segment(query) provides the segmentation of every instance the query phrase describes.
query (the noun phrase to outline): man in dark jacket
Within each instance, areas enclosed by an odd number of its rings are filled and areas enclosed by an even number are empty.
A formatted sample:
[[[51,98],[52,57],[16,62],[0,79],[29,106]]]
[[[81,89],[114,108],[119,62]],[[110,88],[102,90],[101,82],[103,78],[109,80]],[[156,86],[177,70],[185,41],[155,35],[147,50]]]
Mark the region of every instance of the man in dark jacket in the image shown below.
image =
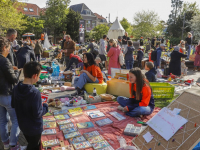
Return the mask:
[[[11,43],[10,53],[9,53],[7,57],[10,61],[13,66],[18,66],[18,64],[16,56],[14,51],[12,47],[12,42],[16,39],[17,35],[17,31],[14,29],[9,29],[7,32],[6,37]]]
[[[18,85],[14,88],[13,92],[11,106],[16,109],[15,110],[17,115],[17,119],[19,124],[20,129],[23,133],[28,143],[27,150],[31,149],[38,150],[40,149],[40,143],[41,135],[43,131],[43,121],[42,116],[48,112],[48,106],[46,103],[42,104],[41,94],[39,90],[35,88],[34,84],[39,80],[40,73],[42,68],[40,64],[36,62],[30,62],[25,65],[23,69],[25,78],[23,82],[18,83]]]
[[[141,62],[143,58],[144,55],[143,52],[141,48],[139,48],[137,54],[138,67],[141,68]]]
[[[157,58],[155,62],[154,60],[154,66],[156,69],[160,68],[161,64],[161,56],[162,52],[165,48],[166,45],[164,44],[160,44],[160,47],[156,49],[157,53]]]
[[[89,50],[90,48],[90,53],[92,53],[94,57],[94,60],[99,53],[98,50],[98,45],[96,44],[94,39],[91,39],[91,42],[86,49]]]

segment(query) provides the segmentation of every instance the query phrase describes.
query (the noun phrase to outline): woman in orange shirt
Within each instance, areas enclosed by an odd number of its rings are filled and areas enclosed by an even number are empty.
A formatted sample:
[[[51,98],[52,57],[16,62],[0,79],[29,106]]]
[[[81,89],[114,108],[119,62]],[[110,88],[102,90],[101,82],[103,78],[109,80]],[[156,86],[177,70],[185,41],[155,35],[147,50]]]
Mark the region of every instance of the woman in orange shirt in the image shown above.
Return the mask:
[[[141,115],[149,115],[153,112],[154,108],[154,99],[152,91],[148,81],[147,81],[139,68],[134,68],[129,71],[129,79],[130,83],[129,84],[130,98],[122,97],[118,97],[117,100],[120,105],[119,107],[118,105],[118,109],[123,111],[127,114],[126,115],[133,117],[137,117]]]
[[[74,84],[77,91],[78,96],[83,94],[82,91],[81,91],[86,83],[103,83],[103,76],[100,68],[96,65],[93,55],[90,53],[84,53],[83,56],[84,69],[79,73],[81,73],[80,77],[75,79]]]

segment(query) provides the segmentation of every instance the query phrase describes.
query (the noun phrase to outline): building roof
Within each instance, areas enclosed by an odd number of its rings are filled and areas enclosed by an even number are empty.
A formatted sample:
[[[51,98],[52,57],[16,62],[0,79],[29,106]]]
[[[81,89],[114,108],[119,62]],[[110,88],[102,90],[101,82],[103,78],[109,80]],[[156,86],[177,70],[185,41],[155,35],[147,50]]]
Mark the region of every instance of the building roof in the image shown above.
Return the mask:
[[[27,3],[23,3],[23,5],[18,7],[17,10],[21,12],[26,15],[31,16],[39,16],[40,14],[41,11],[43,14],[44,10],[45,9],[41,8],[35,4]],[[26,10],[24,9],[27,8]]]
[[[91,10],[92,9],[90,9],[83,3],[80,4],[72,5],[69,7],[76,12],[78,12],[83,15],[86,15],[86,10],[90,10],[91,12],[91,15],[95,17],[96,17],[92,11]]]
[[[98,18],[96,19],[105,19],[105,20],[107,19],[103,17],[103,16],[96,13],[93,14]]]

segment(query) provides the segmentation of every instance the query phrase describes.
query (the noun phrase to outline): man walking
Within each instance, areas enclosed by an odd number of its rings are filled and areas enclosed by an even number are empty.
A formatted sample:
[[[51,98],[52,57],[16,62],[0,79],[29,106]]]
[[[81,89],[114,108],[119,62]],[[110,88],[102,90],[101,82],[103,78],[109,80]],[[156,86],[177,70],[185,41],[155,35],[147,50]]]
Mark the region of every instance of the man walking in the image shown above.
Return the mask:
[[[100,40],[99,56],[100,57],[102,62],[105,61],[105,68],[107,68],[107,59],[106,54],[107,56],[106,48],[107,44],[106,40],[107,42],[107,36],[105,35],[103,35],[103,39]]]
[[[156,54],[155,52],[156,56],[155,54],[156,59],[154,59],[154,66],[156,69],[160,68],[161,64],[161,54],[164,49],[165,49],[166,45],[162,44],[160,44],[160,47],[156,49]]]
[[[187,51],[187,59],[189,60],[190,55],[191,51],[192,38],[192,34],[189,32],[188,31],[188,36],[185,40]]]

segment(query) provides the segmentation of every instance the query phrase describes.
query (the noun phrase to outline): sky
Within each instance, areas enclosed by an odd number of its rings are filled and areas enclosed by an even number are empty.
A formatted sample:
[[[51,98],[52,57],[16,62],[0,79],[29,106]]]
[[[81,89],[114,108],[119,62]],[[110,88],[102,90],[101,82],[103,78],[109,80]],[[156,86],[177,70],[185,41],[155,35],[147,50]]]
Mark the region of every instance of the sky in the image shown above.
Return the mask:
[[[110,21],[113,22],[115,21],[116,17],[118,17],[120,21],[124,16],[131,23],[133,23],[133,20],[134,14],[142,10],[148,11],[147,10],[153,11],[152,10],[156,12],[161,20],[167,21],[170,13],[172,9],[171,6],[171,0],[123,0],[71,0],[70,5],[81,4],[79,3],[84,3],[89,7],[87,8],[91,9],[93,13],[97,13],[105,18],[109,16],[109,12],[110,14]],[[46,3],[46,0],[23,0],[25,1],[36,4],[40,7],[45,7]],[[185,2],[194,2],[196,1],[199,6],[200,6],[200,0],[183,0]]]

